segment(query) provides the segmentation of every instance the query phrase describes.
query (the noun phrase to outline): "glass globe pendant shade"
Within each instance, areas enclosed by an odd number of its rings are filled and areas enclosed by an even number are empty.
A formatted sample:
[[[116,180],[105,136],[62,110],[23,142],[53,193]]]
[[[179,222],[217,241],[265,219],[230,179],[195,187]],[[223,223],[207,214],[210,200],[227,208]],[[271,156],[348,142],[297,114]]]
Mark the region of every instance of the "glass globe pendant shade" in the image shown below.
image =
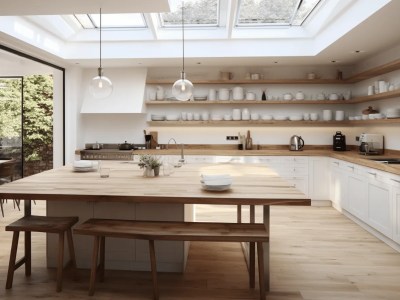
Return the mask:
[[[172,96],[173,96],[178,100],[183,101],[189,101],[193,93],[193,85],[189,80],[185,79],[185,74],[183,71],[181,74],[181,78],[176,81],[173,85],[172,90]]]
[[[98,71],[98,76],[94,77],[91,82],[90,85],[90,92],[94,97],[99,99],[101,98],[105,98],[111,95],[111,94],[113,90],[113,86],[111,80],[105,76],[104,76],[101,68],[99,68]]]

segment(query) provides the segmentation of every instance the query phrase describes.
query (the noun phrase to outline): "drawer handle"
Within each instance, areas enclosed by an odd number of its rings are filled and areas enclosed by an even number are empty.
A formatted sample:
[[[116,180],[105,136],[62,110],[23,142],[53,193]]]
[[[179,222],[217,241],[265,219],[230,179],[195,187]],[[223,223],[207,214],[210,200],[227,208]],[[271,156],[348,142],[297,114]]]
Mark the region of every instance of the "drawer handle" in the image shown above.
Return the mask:
[[[391,177],[391,180],[395,182],[400,183],[400,180],[392,179]]]
[[[370,172],[366,172],[369,174],[375,176],[378,174],[376,173]]]

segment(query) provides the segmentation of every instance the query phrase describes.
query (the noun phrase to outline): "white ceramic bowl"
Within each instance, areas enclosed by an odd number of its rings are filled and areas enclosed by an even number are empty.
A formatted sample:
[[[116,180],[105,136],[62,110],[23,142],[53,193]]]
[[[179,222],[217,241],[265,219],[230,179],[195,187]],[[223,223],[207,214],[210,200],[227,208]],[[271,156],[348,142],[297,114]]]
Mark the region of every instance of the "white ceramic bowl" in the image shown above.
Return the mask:
[[[211,120],[214,121],[219,121],[223,120],[223,119],[222,115],[218,114],[214,114],[211,116]]]
[[[232,119],[232,115],[228,114],[225,114],[223,118],[225,121],[231,121]]]
[[[154,121],[164,121],[166,119],[165,115],[160,115],[152,114],[151,116],[151,120]]]
[[[303,116],[301,115],[291,115],[293,116],[289,116],[289,120],[294,121],[298,121],[303,120]]]
[[[287,116],[277,115],[279,116],[274,116],[274,120],[281,121],[286,120],[289,118]]]
[[[261,118],[263,120],[271,120],[274,118],[270,115],[262,115]]]
[[[178,121],[179,119],[179,115],[167,115],[166,118],[167,121]]]

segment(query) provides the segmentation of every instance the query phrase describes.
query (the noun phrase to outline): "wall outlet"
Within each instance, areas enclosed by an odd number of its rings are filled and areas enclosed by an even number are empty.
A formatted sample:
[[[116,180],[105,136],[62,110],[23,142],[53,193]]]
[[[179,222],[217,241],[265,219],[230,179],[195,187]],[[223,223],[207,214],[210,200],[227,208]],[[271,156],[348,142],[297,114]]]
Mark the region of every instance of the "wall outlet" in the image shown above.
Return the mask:
[[[226,140],[238,140],[238,136],[226,136]]]
[[[359,136],[356,136],[355,139],[357,141],[359,141]]]

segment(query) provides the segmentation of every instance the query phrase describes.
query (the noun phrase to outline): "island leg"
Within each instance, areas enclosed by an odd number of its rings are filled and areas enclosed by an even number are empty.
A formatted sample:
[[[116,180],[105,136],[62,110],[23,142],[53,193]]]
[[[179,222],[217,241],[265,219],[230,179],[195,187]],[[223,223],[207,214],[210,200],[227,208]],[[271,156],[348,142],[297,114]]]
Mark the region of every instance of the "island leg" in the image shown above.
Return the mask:
[[[270,290],[270,246],[269,241],[263,243],[264,264],[264,274],[265,286],[265,290],[268,291]],[[270,206],[266,205],[264,205],[263,210],[263,220],[268,236],[270,233]]]

